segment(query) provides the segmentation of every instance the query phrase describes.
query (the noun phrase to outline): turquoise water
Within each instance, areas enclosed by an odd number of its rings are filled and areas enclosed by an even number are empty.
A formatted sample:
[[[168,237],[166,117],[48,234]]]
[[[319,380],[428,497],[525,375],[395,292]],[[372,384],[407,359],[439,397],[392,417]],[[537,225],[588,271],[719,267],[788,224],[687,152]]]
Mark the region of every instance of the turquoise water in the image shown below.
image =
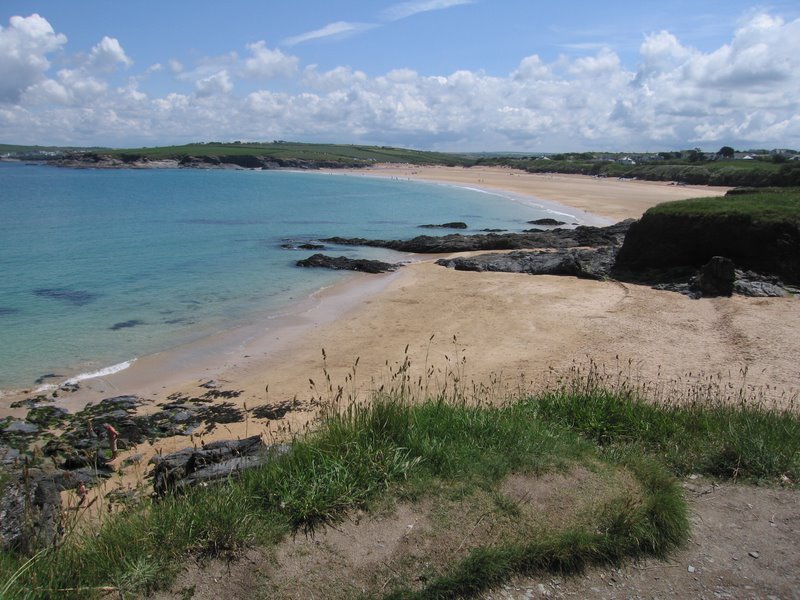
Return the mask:
[[[41,375],[56,374],[64,378],[92,372],[277,313],[346,275],[330,271],[296,268],[293,263],[314,253],[281,248],[287,240],[307,241],[332,236],[402,239],[428,232],[417,225],[458,220],[468,222],[472,231],[485,228],[524,229],[526,221],[546,215],[543,210],[506,198],[469,189],[368,177],[273,171],[179,170],[74,170],[0,162],[0,391],[31,386]],[[327,247],[328,254],[407,261],[409,256],[377,249]]]

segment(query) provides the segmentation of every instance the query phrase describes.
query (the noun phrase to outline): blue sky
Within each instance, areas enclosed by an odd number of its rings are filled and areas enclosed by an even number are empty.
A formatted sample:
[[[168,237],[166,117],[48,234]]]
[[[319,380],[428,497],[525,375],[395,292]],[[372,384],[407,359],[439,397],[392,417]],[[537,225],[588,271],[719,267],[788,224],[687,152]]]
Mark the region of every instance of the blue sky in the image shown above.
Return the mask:
[[[427,149],[545,151],[606,149],[645,150],[699,147],[800,147],[798,91],[800,84],[800,3],[780,0],[762,4],[739,1],[542,2],[530,0],[466,0],[253,2],[185,1],[123,3],[94,0],[3,0],[0,13],[0,141],[45,144],[155,145],[214,139],[326,141],[410,146]]]

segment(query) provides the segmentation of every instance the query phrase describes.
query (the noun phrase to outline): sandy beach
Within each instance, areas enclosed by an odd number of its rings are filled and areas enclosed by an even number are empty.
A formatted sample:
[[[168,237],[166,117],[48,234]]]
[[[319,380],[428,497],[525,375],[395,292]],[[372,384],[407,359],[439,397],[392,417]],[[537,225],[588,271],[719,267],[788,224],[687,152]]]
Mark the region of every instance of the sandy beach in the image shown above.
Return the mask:
[[[243,391],[233,402],[248,408],[297,399],[302,408],[283,419],[296,429],[315,415],[312,400],[334,396],[329,388],[343,387],[344,394],[366,399],[372,390],[400,381],[391,377],[405,361],[410,362],[409,377],[419,387],[435,390],[457,377],[466,390],[483,385],[488,394],[498,397],[517,390],[539,390],[576,365],[584,369],[593,362],[609,375],[629,377],[648,384],[663,398],[674,388],[747,388],[780,403],[788,403],[800,391],[800,378],[794,358],[800,354],[800,341],[794,333],[800,323],[800,312],[796,298],[756,299],[739,297],[693,300],[678,294],[628,284],[520,274],[455,272],[426,259],[387,275],[356,275],[309,300],[287,320],[232,333],[224,355],[215,352],[219,341],[142,358],[121,373],[83,382],[80,392],[62,396],[58,402],[74,411],[88,402],[115,395],[134,394],[150,401],[153,409],[170,394],[200,395],[200,384],[213,378],[225,389]],[[569,176],[530,175],[497,168],[462,169],[439,167],[384,166],[355,173],[359,176],[404,177],[508,191],[572,206],[613,221],[640,216],[647,207],[664,201],[725,193],[720,189]],[[268,430],[266,420],[218,427],[206,440]],[[187,444],[185,438],[159,442],[165,450]]]

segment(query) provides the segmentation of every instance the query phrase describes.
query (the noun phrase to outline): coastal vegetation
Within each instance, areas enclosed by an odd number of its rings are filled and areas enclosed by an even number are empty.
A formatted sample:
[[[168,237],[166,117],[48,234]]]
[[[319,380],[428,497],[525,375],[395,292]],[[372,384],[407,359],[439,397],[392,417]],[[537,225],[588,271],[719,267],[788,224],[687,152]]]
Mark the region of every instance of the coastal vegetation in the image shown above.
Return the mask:
[[[631,225],[617,256],[617,269],[630,269],[640,276],[653,269],[698,268],[716,256],[722,256],[733,261],[738,268],[778,276],[783,282],[794,285],[800,283],[800,189],[796,188],[758,190],[739,189],[723,197],[693,199],[660,204],[646,211],[642,218]]]
[[[503,166],[535,173],[562,173],[732,187],[800,186],[800,154],[791,150],[759,150],[737,152],[727,145],[714,154],[695,150],[631,154],[602,152],[558,153],[527,155],[516,153],[450,153],[415,150],[397,147],[307,143],[278,140],[270,142],[200,142],[183,145],[118,149],[102,148],[65,148],[0,144],[0,156],[32,160],[59,161],[68,165],[103,165],[113,167],[144,166],[155,161],[175,161],[180,166],[206,167],[232,165],[247,168],[270,168],[283,167],[306,168],[359,168],[381,163],[401,163],[413,165],[478,166]]]
[[[688,533],[687,509],[676,476],[694,475],[772,485],[795,485],[800,479],[800,421],[792,402],[780,409],[765,405],[756,391],[745,386],[733,391],[711,376],[686,392],[633,384],[619,373],[605,373],[594,365],[573,371],[549,392],[501,400],[485,389],[468,390],[456,369],[443,392],[430,394],[424,382],[411,380],[408,360],[393,373],[391,391],[381,390],[365,403],[332,388],[314,430],[295,435],[290,451],[228,483],[131,505],[82,527],[81,516],[86,509],[75,506],[61,541],[32,555],[0,554],[3,598],[93,597],[112,591],[123,597],[135,597],[169,585],[185,559],[235,558],[248,547],[260,547],[269,557],[288,535],[324,536],[329,526],[367,514],[377,520],[405,506],[426,517],[425,543],[387,557],[372,575],[343,573],[324,590],[329,597],[404,598],[455,598],[473,595],[521,574],[579,572],[590,565],[613,563],[636,556],[663,556],[686,541]],[[278,574],[258,582],[259,589],[283,598]],[[534,486],[546,480],[546,493]]]

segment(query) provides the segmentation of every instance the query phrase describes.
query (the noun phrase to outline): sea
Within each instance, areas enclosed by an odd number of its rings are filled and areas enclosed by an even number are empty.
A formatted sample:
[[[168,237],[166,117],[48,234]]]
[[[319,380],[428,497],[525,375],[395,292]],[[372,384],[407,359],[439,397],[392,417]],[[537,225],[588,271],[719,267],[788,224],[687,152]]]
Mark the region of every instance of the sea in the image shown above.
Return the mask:
[[[333,236],[404,240],[422,234],[443,235],[451,231],[419,229],[421,224],[463,221],[469,225],[468,234],[491,228],[518,231],[531,227],[526,221],[549,216],[572,222],[576,215],[562,213],[533,198],[469,188],[382,177],[291,171],[157,169],[128,170],[74,169],[0,161],[0,395],[106,375],[127,368],[136,358],[186,344],[239,326],[290,313],[293,305],[352,274],[296,267],[296,262],[316,251],[296,249],[299,244]],[[412,261],[417,257],[388,250],[326,245],[325,253],[393,262]]]

